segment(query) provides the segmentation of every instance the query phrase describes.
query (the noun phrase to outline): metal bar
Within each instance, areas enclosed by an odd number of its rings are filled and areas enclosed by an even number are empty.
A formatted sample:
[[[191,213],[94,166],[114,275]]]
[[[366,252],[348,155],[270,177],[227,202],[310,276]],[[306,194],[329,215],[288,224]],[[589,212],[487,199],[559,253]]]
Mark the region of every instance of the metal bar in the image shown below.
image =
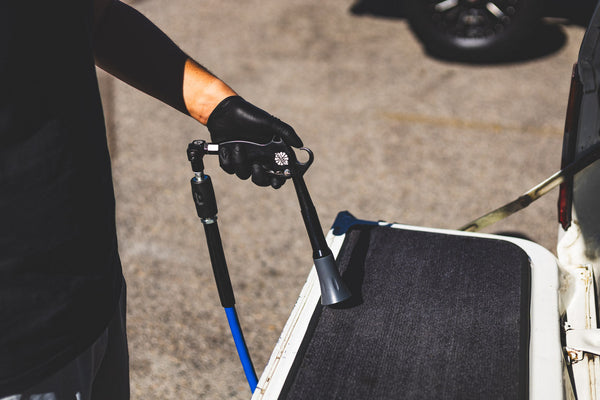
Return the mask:
[[[600,144],[596,144],[581,153],[575,161],[534,187],[518,198],[478,218],[459,228],[458,230],[463,231],[476,232],[513,214],[529,206],[531,203],[544,195],[554,188],[584,169],[600,158]]]

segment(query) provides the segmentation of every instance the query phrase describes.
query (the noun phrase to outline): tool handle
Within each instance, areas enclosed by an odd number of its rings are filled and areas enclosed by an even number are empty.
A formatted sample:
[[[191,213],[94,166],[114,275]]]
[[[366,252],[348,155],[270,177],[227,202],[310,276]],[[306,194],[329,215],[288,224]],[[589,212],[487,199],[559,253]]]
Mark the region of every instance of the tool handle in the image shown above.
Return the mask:
[[[230,141],[218,143],[204,143],[204,150],[206,154],[218,154],[224,148],[232,148],[237,145],[242,149],[248,162],[252,164],[261,164],[268,174],[279,176],[287,179],[296,176],[302,176],[308,169],[314,160],[314,156],[311,150],[304,147],[300,149],[308,153],[309,159],[305,162],[298,161],[294,150],[279,138],[275,137],[269,142],[264,144],[245,141]]]
[[[303,163],[298,161],[293,150],[280,139],[274,138],[271,142],[264,144],[242,141],[233,141],[216,144],[198,140],[191,143],[188,148],[188,157],[196,174],[195,180],[204,180],[202,157],[206,154],[219,154],[225,146],[240,146],[248,162],[261,164],[268,173],[293,180],[306,230],[308,234],[313,252],[313,258],[321,287],[321,304],[326,305],[331,305],[343,302],[351,297],[351,293],[343,282],[331,250],[328,246],[314,205],[311,199],[303,176],[314,160],[313,152],[307,148],[300,148],[308,153],[310,159]],[[199,216],[203,215],[202,211],[207,191],[195,190],[194,194]],[[215,217],[214,228],[208,226],[209,220],[203,219],[209,242],[209,248],[220,248],[220,240],[216,243],[211,243],[209,231],[217,229]],[[218,288],[222,303],[233,302],[233,294],[230,299],[221,294],[229,292],[226,284]],[[214,265],[225,264],[223,259],[214,261],[213,257],[222,253],[222,249],[213,254],[211,249],[211,259]],[[214,272],[218,282],[228,282],[228,275],[217,277],[218,272],[223,269],[217,268]],[[218,238],[218,230],[215,236]]]

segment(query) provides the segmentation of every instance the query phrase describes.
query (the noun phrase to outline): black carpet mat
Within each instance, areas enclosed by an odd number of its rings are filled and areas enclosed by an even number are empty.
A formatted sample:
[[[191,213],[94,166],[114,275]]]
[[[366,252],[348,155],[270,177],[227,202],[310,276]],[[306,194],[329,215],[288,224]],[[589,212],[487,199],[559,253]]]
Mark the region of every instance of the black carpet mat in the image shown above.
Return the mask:
[[[368,225],[357,225],[348,232],[337,262],[344,278],[354,296],[347,304],[337,308],[317,307],[307,334],[280,397],[287,400],[355,399],[524,399],[528,397],[528,355],[530,266],[527,254],[517,246],[504,241],[397,229]]]

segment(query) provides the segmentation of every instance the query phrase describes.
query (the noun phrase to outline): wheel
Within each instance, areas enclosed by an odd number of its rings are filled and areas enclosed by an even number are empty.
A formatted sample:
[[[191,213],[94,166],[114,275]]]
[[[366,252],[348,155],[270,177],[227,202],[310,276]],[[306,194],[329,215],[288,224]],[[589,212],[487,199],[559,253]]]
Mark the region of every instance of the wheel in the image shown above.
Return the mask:
[[[535,29],[539,25],[541,18],[541,0],[404,0],[406,13],[412,29],[430,54],[438,57],[469,61],[499,61],[511,56]]]

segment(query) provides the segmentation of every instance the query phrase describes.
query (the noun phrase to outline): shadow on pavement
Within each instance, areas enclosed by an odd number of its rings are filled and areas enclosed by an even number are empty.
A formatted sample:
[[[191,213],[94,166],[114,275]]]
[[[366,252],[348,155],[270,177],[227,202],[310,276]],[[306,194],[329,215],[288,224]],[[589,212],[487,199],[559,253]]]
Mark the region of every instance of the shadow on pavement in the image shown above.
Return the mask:
[[[545,18],[532,36],[527,41],[523,41],[508,58],[496,59],[490,59],[483,61],[463,60],[443,57],[427,52],[430,57],[446,61],[460,62],[472,64],[492,64],[515,63],[527,61],[545,57],[558,51],[565,45],[567,37],[563,29],[564,25],[575,25],[586,27],[592,15],[595,5],[595,0],[580,0],[575,3],[563,4],[555,0],[549,0],[544,13]],[[350,13],[357,16],[368,16],[391,19],[405,19],[405,14],[400,1],[378,0],[358,0],[350,8]]]

